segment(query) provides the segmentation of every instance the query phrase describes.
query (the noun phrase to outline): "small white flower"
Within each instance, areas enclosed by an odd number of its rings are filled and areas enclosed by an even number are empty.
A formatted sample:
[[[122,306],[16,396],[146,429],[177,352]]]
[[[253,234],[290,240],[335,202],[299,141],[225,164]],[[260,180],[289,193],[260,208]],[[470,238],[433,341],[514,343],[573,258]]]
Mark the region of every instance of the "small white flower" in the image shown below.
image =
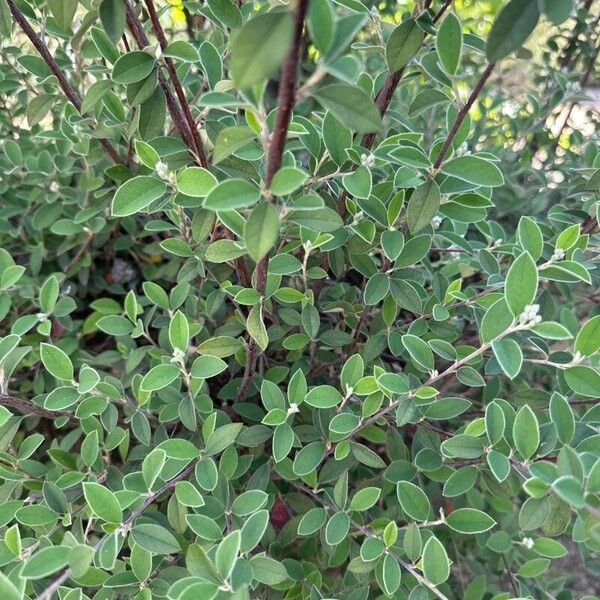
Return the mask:
[[[39,321],[43,321],[46,319],[46,315],[47,314],[39,312],[41,313],[36,313],[36,317]]]
[[[565,251],[563,249],[557,248],[554,252],[551,258],[551,262],[555,262],[564,259],[565,255]]]
[[[361,163],[363,166],[372,167],[375,163],[375,156],[372,154],[367,155],[363,153],[360,157]]]
[[[162,161],[160,160],[156,163],[155,167],[156,173],[163,179],[167,179],[169,172],[168,165]]]
[[[185,355],[185,354],[182,350],[178,348],[174,348],[173,352],[173,356],[171,360],[171,362],[180,362],[184,359]]]
[[[297,404],[295,403],[290,403],[290,405],[287,411],[287,414],[290,415],[300,412]]]
[[[539,309],[539,304],[532,305],[526,305],[519,319],[522,325],[533,325],[542,322],[542,316],[538,315]]]
[[[49,186],[49,190],[54,193],[58,192],[60,189],[58,182],[54,181],[52,181]]]
[[[534,544],[534,540],[532,538],[528,537],[524,537],[522,540],[522,544],[527,548],[529,549],[533,548]]]
[[[436,216],[433,217],[431,221],[431,224],[434,230],[436,230],[440,227],[443,220],[442,217],[436,215]]]

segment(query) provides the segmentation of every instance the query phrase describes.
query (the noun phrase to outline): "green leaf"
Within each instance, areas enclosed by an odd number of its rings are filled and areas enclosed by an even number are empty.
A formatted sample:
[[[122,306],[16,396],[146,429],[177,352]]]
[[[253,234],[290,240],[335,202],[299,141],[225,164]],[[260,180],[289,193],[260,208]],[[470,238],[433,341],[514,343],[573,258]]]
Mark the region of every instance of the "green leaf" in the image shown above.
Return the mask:
[[[136,176],[122,184],[117,190],[111,204],[111,212],[113,217],[123,217],[131,215],[144,210],[154,201],[161,197],[166,191],[166,187],[165,183],[153,177],[147,176]]]
[[[543,248],[543,237],[539,225],[531,218],[526,216],[522,216],[519,221],[517,232],[517,238],[521,247],[530,254],[533,260],[536,261],[542,256]]]
[[[533,411],[528,405],[524,405],[517,413],[513,426],[513,437],[516,449],[526,461],[535,454],[540,442],[540,433],[537,419]]]
[[[246,328],[249,334],[256,342],[262,351],[266,350],[269,342],[268,335],[262,316],[262,311],[261,306],[258,304],[252,307],[246,321]]]
[[[581,483],[571,475],[566,475],[561,477],[560,477],[553,482],[552,487],[558,496],[567,503],[576,508],[583,508],[585,505],[585,501],[583,489]]]
[[[402,23],[393,31],[388,40],[386,46],[386,60],[390,71],[397,71],[407,64],[417,53],[422,46],[425,35],[424,31],[419,27],[415,19],[409,18]]]
[[[480,338],[483,343],[489,342],[501,335],[509,327],[513,324],[514,318],[505,299],[501,298],[489,307],[484,316],[481,322],[480,331]]]
[[[440,206],[441,197],[439,188],[433,180],[428,180],[416,189],[410,197],[407,208],[407,223],[410,231],[414,234],[430,224],[433,218],[437,213]]]
[[[455,13],[449,12],[440,24],[435,40],[437,53],[440,63],[446,72],[452,76],[456,73],[459,65],[462,51],[462,26]]]
[[[431,507],[428,499],[425,493],[418,487],[412,483],[407,481],[399,481],[397,484],[397,496],[400,504],[405,513],[412,518],[421,521],[426,521],[431,511]]]
[[[212,456],[221,452],[231,445],[233,445],[243,426],[241,423],[231,423],[222,426],[215,430],[207,439],[204,451],[205,456]]]
[[[350,195],[356,198],[365,199],[369,198],[372,188],[372,178],[371,171],[365,165],[361,165],[354,172],[344,175],[342,179],[343,185]]]
[[[134,542],[143,548],[154,554],[162,555],[169,554],[175,554],[181,550],[180,544],[174,536],[166,529],[158,524],[148,523],[142,523],[133,527],[130,534]]]
[[[382,571],[382,582],[386,595],[391,596],[396,592],[400,585],[401,581],[401,570],[395,557],[391,554],[386,554],[383,560]]]
[[[556,429],[559,441],[563,444],[568,444],[571,440],[575,431],[575,420],[573,412],[570,405],[564,397],[557,393],[553,393],[551,397],[549,405],[549,412],[551,420]]]
[[[260,510],[249,517],[245,522],[241,530],[240,552],[247,553],[254,549],[259,543],[266,531],[269,523],[269,514],[268,510]]]
[[[152,489],[155,482],[159,477],[166,460],[166,453],[164,450],[155,448],[144,457],[142,464],[142,476],[148,490]]]
[[[412,359],[424,368],[430,370],[434,368],[434,358],[433,353],[427,343],[417,336],[409,334],[402,335],[402,342]]]
[[[40,356],[44,366],[50,374],[60,380],[70,381],[73,379],[74,373],[73,366],[70,359],[65,352],[56,346],[45,343],[40,343]]]
[[[259,582],[268,585],[276,585],[288,579],[288,574],[285,566],[281,563],[267,556],[261,555],[256,555],[249,560],[253,577]]]
[[[251,206],[257,203],[260,197],[260,192],[253,184],[241,179],[231,179],[220,183],[209,192],[204,204],[204,208],[216,211],[230,211]]]
[[[375,273],[367,282],[364,291],[364,301],[366,305],[371,306],[378,304],[388,293],[390,286],[390,279],[388,275],[384,273]]]
[[[308,173],[295,167],[283,167],[276,172],[271,183],[270,190],[274,196],[286,196],[297,190],[305,182],[308,177]]]
[[[235,498],[231,506],[231,512],[237,516],[246,516],[255,512],[265,506],[268,500],[268,494],[261,490],[249,490],[244,492]]]
[[[84,496],[89,507],[96,516],[101,519],[110,523],[121,523],[123,515],[120,505],[115,495],[105,487],[99,484],[91,482],[85,482],[83,485]]]
[[[70,30],[78,5],[78,0],[47,0],[47,5],[54,18],[61,29]]]
[[[314,97],[344,125],[357,133],[365,133],[378,132],[382,127],[382,121],[378,109],[366,93],[358,87],[340,84],[332,84],[313,92]]]
[[[349,508],[350,510],[361,511],[367,510],[376,504],[379,498],[381,493],[380,489],[376,487],[367,487],[358,491],[352,498]]]
[[[215,564],[222,578],[225,579],[229,578],[235,565],[240,546],[241,538],[241,534],[239,530],[236,530],[229,534],[222,540],[217,548],[215,556]]]
[[[479,510],[470,508],[460,508],[453,511],[446,517],[445,522],[450,528],[460,533],[471,534],[477,534],[487,531],[493,527],[496,523],[489,515]]]
[[[11,13],[6,0],[0,0],[0,37],[10,38],[12,31],[12,24],[13,22]],[[0,591],[2,591],[3,581],[4,580],[0,579]],[[11,591],[7,589],[7,594],[11,594]],[[6,580],[8,583],[6,584],[8,588],[10,582]],[[10,596],[7,600],[14,600]],[[20,600],[20,594],[18,599]]]
[[[564,372],[565,379],[568,385],[574,392],[583,396],[594,398],[600,396],[600,373],[591,367],[581,365],[567,368]]]
[[[180,172],[177,177],[177,190],[181,193],[191,197],[206,197],[218,183],[216,178],[208,170],[201,167],[187,167]]]
[[[501,186],[504,182],[504,178],[499,168],[492,162],[481,157],[465,155],[451,159],[441,165],[441,171],[446,174],[460,179],[478,186],[493,187]]]
[[[101,22],[104,29],[109,38],[116,44],[120,39],[124,32],[126,19],[124,5],[122,1],[118,0],[102,0],[98,10]]]
[[[347,536],[350,526],[350,519],[347,513],[343,512],[336,512],[329,520],[325,529],[325,539],[328,544],[334,546],[340,544]]]
[[[596,315],[585,322],[579,331],[575,340],[574,347],[575,351],[579,352],[583,356],[590,356],[595,353],[600,349],[600,315]]]
[[[283,61],[289,50],[292,38],[292,19],[290,13],[286,11],[274,11],[256,16],[247,22],[236,35],[231,45],[230,69],[232,77],[238,87],[244,89],[263,82],[266,78],[274,74]]]
[[[227,363],[221,359],[215,356],[205,355],[206,356],[201,356],[195,359],[190,370],[190,373],[193,378],[203,379],[207,379],[215,376],[227,369]]]
[[[450,574],[450,563],[445,549],[441,542],[436,537],[431,536],[426,543],[423,549],[422,562],[423,573],[426,579],[435,586],[442,584],[447,580]]]
[[[486,42],[485,52],[489,61],[497,61],[505,57],[522,46],[536,26],[540,16],[538,2],[532,2],[528,0],[510,0],[499,12],[493,24]]]
[[[141,51],[130,51],[120,57],[114,64],[111,79],[117,83],[124,84],[136,83],[143,80],[151,73],[155,66],[155,60],[153,56],[148,53]]]
[[[22,600],[23,598],[22,592],[20,591],[4,573],[0,572],[0,593],[4,600]],[[0,28],[0,34],[2,34],[2,30]],[[0,3],[4,0],[0,0]],[[0,11],[1,14],[1,8]]]
[[[213,152],[213,164],[217,164],[221,162],[232,154],[248,145],[253,140],[257,137],[257,133],[248,127],[234,126],[236,127],[227,127],[219,132],[215,142],[215,146]]]
[[[325,409],[332,408],[338,405],[342,400],[342,396],[338,390],[329,385],[321,385],[311,389],[306,396],[305,403],[316,408]]]
[[[41,579],[49,576],[66,566],[69,562],[70,548],[67,546],[52,546],[41,549],[27,560],[21,572],[21,576],[26,579]]]
[[[538,275],[535,263],[528,253],[523,253],[512,264],[507,274],[505,286],[505,296],[506,302],[513,315],[517,317],[523,312],[526,306],[531,304],[536,296],[538,284]]]
[[[312,473],[320,462],[325,452],[325,446],[321,441],[317,441],[308,444],[301,449],[296,455],[293,462],[293,472],[297,475],[302,477]]]
[[[254,208],[245,225],[244,232],[244,237],[248,253],[252,259],[257,262],[264,257],[277,242],[279,235],[279,217],[277,209],[274,204],[267,202],[263,202]]]
[[[547,16],[550,21],[556,25],[558,25],[562,23],[573,14],[575,8],[574,4],[574,0],[540,0],[540,7],[543,13]]]
[[[140,389],[147,392],[156,391],[168,386],[180,376],[180,368],[173,364],[165,363],[154,367],[145,375],[140,384]]]
[[[39,299],[40,306],[43,311],[48,314],[52,312],[55,306],[59,296],[59,284],[55,275],[50,275],[45,281],[40,290]]]
[[[523,357],[521,349],[519,345],[515,340],[509,339],[504,339],[500,340],[497,340],[492,343],[492,348],[495,356],[500,366],[509,379],[514,379],[519,373],[521,369],[523,361]]]
[[[169,324],[169,340],[174,349],[176,348],[185,353],[188,349],[189,337],[190,334],[189,325],[187,318],[179,309],[173,316]]]

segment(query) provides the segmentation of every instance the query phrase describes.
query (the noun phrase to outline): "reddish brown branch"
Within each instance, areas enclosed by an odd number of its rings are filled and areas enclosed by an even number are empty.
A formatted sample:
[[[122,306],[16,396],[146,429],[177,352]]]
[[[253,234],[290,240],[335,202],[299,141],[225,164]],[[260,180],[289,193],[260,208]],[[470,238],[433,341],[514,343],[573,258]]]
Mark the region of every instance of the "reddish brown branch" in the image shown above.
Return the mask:
[[[162,72],[158,69],[158,82],[165,96],[168,110],[172,120],[183,141],[195,156],[195,146],[194,141],[185,121],[180,111],[179,106],[176,101]],[[126,18],[128,27],[137,45],[140,50],[149,45],[149,40],[137,15],[128,0],[123,0],[126,13]]]
[[[170,57],[164,57],[165,62],[168,73],[174,88],[186,122],[191,134],[197,158],[201,166],[207,168],[208,164],[203,144],[194,119],[173,62]],[[162,50],[167,47],[167,40],[154,5],[153,0],[145,0],[145,2],[152,25],[155,34]]]
[[[309,0],[299,0],[294,17],[294,26],[292,46],[282,66],[278,97],[276,122],[269,145],[267,163],[267,171],[265,179],[265,185],[268,190],[274,175],[280,166],[284,150],[288,127],[296,97],[296,82],[300,56],[300,49],[304,20]]]
[[[268,190],[275,174],[281,165],[289,123],[296,98],[297,75],[299,66],[302,34],[304,26],[304,22],[309,0],[299,0],[294,16],[294,21],[292,45],[281,69],[276,122],[269,145],[267,159],[267,167],[264,187]],[[256,368],[257,354],[257,342],[251,337],[248,343],[248,351],[244,373],[237,400],[240,402],[245,401],[252,376],[253,376]],[[261,309],[264,301],[269,258],[267,253],[256,265],[256,288],[261,296]]]
[[[67,98],[75,107],[81,115],[81,99],[78,93],[71,85],[51,54],[47,46],[44,42],[35,32],[25,17],[14,3],[13,0],[6,0],[12,15],[15,20],[31,42],[57,79],[60,87]],[[120,164],[124,164],[117,151],[107,139],[103,138],[99,138],[100,143],[115,163]]]
[[[470,95],[467,101],[458,113],[454,123],[451,129],[433,166],[435,172],[439,169],[451,145],[453,140],[470,109],[481,92],[486,82],[490,76],[496,64],[497,63],[493,62],[488,64]]]
[[[48,419],[55,419],[59,417],[67,416],[71,420],[75,420],[74,415],[65,411],[51,411],[35,404],[29,400],[25,400],[6,394],[0,393],[0,405],[10,407],[15,409],[26,416],[34,415],[40,417]]]
[[[397,87],[405,71],[406,65],[396,71],[388,73],[381,89],[377,95],[375,101],[377,107],[381,115],[384,116],[388,109]],[[363,135],[362,146],[367,149],[371,149],[376,135],[374,132]],[[434,23],[440,19],[451,4],[453,0],[446,0],[433,18]],[[412,16],[416,16],[415,10]]]

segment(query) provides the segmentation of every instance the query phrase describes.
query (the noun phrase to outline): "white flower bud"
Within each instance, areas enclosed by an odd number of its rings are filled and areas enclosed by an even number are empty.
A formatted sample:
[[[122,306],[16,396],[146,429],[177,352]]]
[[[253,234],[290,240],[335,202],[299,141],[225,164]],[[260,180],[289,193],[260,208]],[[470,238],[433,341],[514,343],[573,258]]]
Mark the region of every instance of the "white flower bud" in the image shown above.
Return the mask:
[[[300,412],[297,404],[295,403],[290,403],[290,405],[287,411],[287,414],[290,415]]]
[[[52,181],[49,186],[49,191],[55,193],[59,191],[60,189],[58,182],[54,181]]]
[[[178,348],[174,348],[173,352],[173,356],[171,360],[171,362],[180,362],[184,359],[185,355],[185,354],[182,350]]]
[[[156,172],[162,179],[166,179],[168,177],[169,173],[168,165],[162,161],[160,160],[156,163],[155,168]]]
[[[533,548],[534,544],[534,540],[532,538],[528,537],[524,537],[522,540],[522,544],[527,548],[529,549]]]
[[[440,227],[443,220],[442,217],[436,215],[436,216],[433,217],[431,221],[431,224],[434,230],[436,230]]]
[[[565,255],[565,251],[563,249],[557,248],[554,252],[551,258],[551,262],[555,262],[564,259]]]

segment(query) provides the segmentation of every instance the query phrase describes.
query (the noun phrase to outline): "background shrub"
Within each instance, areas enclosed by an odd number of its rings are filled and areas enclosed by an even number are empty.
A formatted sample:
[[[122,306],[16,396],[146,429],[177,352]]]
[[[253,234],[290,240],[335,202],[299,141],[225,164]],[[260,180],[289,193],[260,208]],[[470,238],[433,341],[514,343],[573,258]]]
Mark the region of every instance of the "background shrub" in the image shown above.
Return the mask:
[[[325,598],[491,599],[593,597],[600,565],[600,407],[597,216],[600,181],[597,105],[587,99],[599,51],[598,5],[570,0],[372,2],[356,0],[264,1],[0,0],[0,198],[0,556],[1,600]]]

